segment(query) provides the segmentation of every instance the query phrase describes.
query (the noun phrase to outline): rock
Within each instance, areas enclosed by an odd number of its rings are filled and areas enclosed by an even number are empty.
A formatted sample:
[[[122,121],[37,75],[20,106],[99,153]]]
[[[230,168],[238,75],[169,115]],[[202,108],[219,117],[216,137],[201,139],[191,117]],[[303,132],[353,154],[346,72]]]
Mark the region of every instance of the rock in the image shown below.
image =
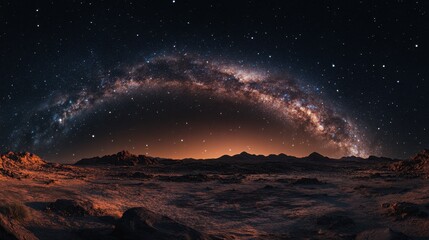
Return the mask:
[[[390,169],[396,172],[398,172],[402,175],[409,177],[424,177],[429,178],[429,151],[428,149],[424,149],[424,150],[417,154],[413,157],[411,159],[400,161],[393,163],[389,166]]]
[[[356,237],[356,240],[406,240],[410,239],[409,237],[402,233],[393,231],[389,228],[382,228],[378,229],[375,229],[367,230],[358,234]]]
[[[30,170],[34,170],[39,169],[47,163],[40,158],[40,157],[34,154],[26,152],[8,152],[8,153],[0,155],[0,174],[8,177],[20,179],[23,178],[28,177],[28,174],[21,173],[21,170],[27,169]]]
[[[416,154],[413,158],[413,160],[429,160],[429,149],[423,149],[422,151]]]
[[[9,218],[1,214],[0,215],[0,239],[3,240],[38,240],[38,238],[33,234],[25,228],[17,221]]]
[[[397,203],[390,204],[388,210],[388,214],[392,216],[394,216],[399,219],[404,219],[410,217],[419,217],[423,218],[427,217],[427,213],[423,211],[421,211],[419,206],[417,204],[406,202],[395,202]]]
[[[44,161],[38,156],[32,153],[24,152],[8,152],[8,153],[1,155],[0,159],[3,166],[16,167],[37,167],[46,164],[46,162]]]
[[[102,211],[98,209],[96,209],[92,203],[88,201],[81,201],[66,199],[59,199],[52,203],[51,203],[47,206],[47,210],[54,212],[55,212],[64,216],[99,216],[104,215]]]
[[[104,165],[127,166],[134,166],[139,164],[142,165],[148,165],[155,164],[158,162],[156,158],[154,158],[142,155],[137,156],[127,151],[121,151],[116,154],[103,156],[104,157],[96,157],[87,159],[83,159],[75,163],[75,165],[81,166]]]
[[[354,221],[350,218],[347,215],[347,213],[339,212],[333,212],[329,213],[319,217],[316,221],[317,225],[330,229],[339,229],[347,227],[354,225]]]
[[[189,227],[179,223],[168,217],[160,215],[144,208],[140,207],[141,208],[132,208],[126,211],[118,222],[115,227],[114,234],[122,239],[130,239],[150,240],[154,239],[161,240],[179,239],[194,240],[198,240],[213,239],[207,235],[197,231]]]
[[[292,183],[294,184],[297,185],[313,185],[324,184],[324,183],[320,181],[316,178],[301,178],[296,180]]]
[[[23,178],[27,178],[28,176],[28,174],[23,174],[19,169],[13,170],[4,169],[0,168],[0,174],[7,177],[14,178],[20,180]]]

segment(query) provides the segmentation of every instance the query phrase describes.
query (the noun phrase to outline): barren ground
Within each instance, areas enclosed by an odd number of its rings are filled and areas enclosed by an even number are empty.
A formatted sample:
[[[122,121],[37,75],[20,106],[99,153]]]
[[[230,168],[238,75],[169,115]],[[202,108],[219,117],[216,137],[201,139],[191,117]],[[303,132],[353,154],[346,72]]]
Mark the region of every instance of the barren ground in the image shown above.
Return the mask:
[[[132,207],[143,207],[171,218],[195,229],[220,238],[237,239],[353,239],[362,231],[380,228],[388,228],[405,234],[414,239],[429,239],[429,218],[410,214],[393,215],[386,203],[405,202],[414,203],[425,213],[429,204],[429,185],[427,179],[402,177],[391,171],[386,167],[391,162],[373,161],[336,161],[332,160],[316,161],[298,159],[287,161],[224,161],[220,160],[199,162],[193,161],[163,163],[151,166],[111,167],[77,167],[73,166],[59,167],[49,167],[36,171],[28,171],[28,177],[20,180],[8,177],[1,177],[0,186],[0,199],[6,202],[21,202],[30,208],[31,217],[23,221],[23,225],[41,239],[89,239],[117,239],[110,235],[114,227],[115,218],[120,218],[123,212]],[[48,204],[58,199],[74,199],[90,201],[108,217],[84,216],[64,216],[46,209]],[[313,179],[298,180],[304,178],[317,178],[318,182]],[[333,216],[331,220],[325,216]]]

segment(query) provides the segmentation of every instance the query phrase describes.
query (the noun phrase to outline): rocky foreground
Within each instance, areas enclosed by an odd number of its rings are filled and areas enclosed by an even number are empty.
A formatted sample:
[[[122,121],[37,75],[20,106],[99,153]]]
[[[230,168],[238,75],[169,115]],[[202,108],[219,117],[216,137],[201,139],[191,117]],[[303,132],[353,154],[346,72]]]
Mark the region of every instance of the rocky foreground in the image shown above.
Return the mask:
[[[353,157],[331,159],[315,153],[303,158],[298,158],[282,154],[265,156],[245,153],[208,160],[176,160],[153,158],[124,151],[111,155],[82,160],[73,165],[47,163],[34,154],[9,152],[0,156],[0,239],[188,239],[429,239],[429,150],[425,150],[407,160],[397,160],[375,157],[364,159]]]

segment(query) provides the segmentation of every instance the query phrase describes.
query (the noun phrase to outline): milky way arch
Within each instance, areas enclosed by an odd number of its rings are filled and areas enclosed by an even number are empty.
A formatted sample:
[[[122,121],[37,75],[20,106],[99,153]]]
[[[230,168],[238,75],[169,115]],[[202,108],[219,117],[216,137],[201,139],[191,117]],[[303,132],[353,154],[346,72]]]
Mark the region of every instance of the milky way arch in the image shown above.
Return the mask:
[[[29,128],[24,127],[12,133],[12,138],[16,140],[16,145],[49,146],[58,135],[67,135],[73,125],[102,104],[120,99],[134,94],[157,89],[184,89],[195,92],[212,94],[217,97],[242,101],[258,105],[269,111],[275,116],[293,126],[302,127],[309,133],[315,137],[323,139],[327,144],[335,147],[349,155],[366,156],[368,151],[362,140],[364,136],[355,124],[349,120],[334,107],[326,103],[314,92],[304,88],[295,80],[287,76],[281,76],[257,69],[251,69],[227,63],[204,60],[200,57],[178,56],[168,56],[156,57],[125,69],[122,74],[111,79],[101,81],[95,89],[85,88],[74,93],[65,93],[57,94],[37,108],[33,115],[43,116],[44,121]]]

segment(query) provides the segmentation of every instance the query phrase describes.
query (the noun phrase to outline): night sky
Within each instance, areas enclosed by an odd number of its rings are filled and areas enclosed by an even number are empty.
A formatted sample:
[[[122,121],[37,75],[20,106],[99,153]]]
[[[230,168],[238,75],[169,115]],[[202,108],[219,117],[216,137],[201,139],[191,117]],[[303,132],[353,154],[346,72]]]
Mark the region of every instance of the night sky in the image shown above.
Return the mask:
[[[428,3],[421,1],[210,1],[0,1],[0,77],[1,84],[0,107],[0,151],[31,151],[50,161],[71,162],[84,157],[108,154],[127,149],[134,153],[173,158],[209,158],[246,151],[259,154],[282,153],[303,156],[315,151],[332,157],[381,155],[398,158],[406,158],[429,146],[429,118]]]

